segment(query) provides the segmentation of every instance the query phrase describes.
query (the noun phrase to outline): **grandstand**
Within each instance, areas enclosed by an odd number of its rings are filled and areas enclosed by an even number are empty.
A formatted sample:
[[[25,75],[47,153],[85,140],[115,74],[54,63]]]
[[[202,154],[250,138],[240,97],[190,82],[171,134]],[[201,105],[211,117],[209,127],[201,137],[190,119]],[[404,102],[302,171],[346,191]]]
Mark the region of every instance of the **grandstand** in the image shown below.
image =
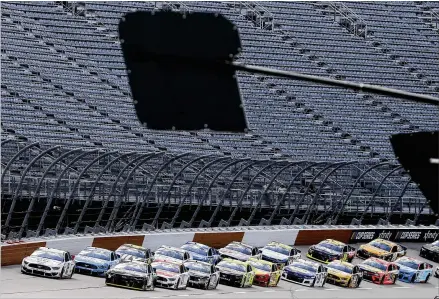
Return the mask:
[[[439,110],[435,106],[351,91],[345,89],[240,72],[238,78],[249,128],[246,134],[221,133],[208,130],[195,132],[153,131],[141,126],[136,118],[117,31],[119,19],[126,12],[136,10],[173,10],[185,13],[204,11],[220,13],[238,25],[243,47],[240,62],[391,87],[424,94],[439,96],[439,2],[124,2],[1,2],[1,59],[2,233],[11,238],[47,234],[182,227],[291,224],[296,223],[335,224],[391,222],[396,223],[431,223],[434,219],[424,197],[396,161],[389,140],[390,135],[402,132],[432,131],[439,129]]]

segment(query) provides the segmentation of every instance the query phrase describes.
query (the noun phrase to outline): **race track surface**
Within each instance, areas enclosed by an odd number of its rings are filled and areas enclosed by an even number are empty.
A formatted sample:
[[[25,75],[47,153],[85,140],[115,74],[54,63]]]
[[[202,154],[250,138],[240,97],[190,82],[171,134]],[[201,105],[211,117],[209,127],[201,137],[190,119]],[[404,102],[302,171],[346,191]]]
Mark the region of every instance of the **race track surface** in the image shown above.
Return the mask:
[[[20,273],[20,266],[1,267],[1,293],[0,298],[127,298],[131,299],[138,298],[182,298],[186,297],[195,298],[220,298],[224,299],[239,298],[287,298],[291,299],[320,298],[330,299],[335,298],[363,299],[370,298],[378,299],[407,298],[432,299],[439,294],[439,278],[432,277],[427,284],[423,283],[411,284],[397,281],[396,285],[384,286],[363,281],[358,289],[347,289],[326,283],[323,288],[319,287],[310,288],[280,280],[278,287],[266,288],[255,286],[244,289],[226,286],[220,284],[216,290],[205,290],[190,288],[183,290],[170,290],[157,288],[153,291],[144,292],[106,286],[103,278],[75,274],[72,279],[61,280],[24,275]],[[407,256],[418,257],[419,250],[422,244],[404,244],[409,248]],[[298,246],[302,251],[302,257],[306,254],[308,246]],[[359,263],[363,260],[355,259],[354,264]],[[436,263],[427,261],[437,267]]]

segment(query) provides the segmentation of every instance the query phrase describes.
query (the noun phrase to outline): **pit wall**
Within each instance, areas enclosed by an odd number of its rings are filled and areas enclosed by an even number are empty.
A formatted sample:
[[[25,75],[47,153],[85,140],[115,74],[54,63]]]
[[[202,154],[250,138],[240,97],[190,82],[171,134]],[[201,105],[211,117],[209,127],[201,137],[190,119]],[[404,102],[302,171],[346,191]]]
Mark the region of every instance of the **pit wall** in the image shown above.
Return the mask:
[[[87,246],[92,246],[115,250],[122,244],[129,243],[149,248],[154,251],[162,245],[179,247],[189,241],[199,242],[215,248],[221,248],[233,241],[243,242],[261,248],[271,241],[277,241],[291,245],[313,245],[325,239],[334,239],[346,243],[363,243],[378,238],[386,239],[397,242],[407,242],[430,243],[439,238],[439,227],[435,226],[425,227],[357,227],[353,228],[342,227],[319,228],[315,227],[309,228],[278,229],[274,227],[267,229],[224,231],[213,230],[209,231],[175,231],[125,234],[73,236],[60,236],[52,238],[28,240],[24,240],[13,242],[1,243],[1,266],[21,264],[23,258],[29,255],[36,249],[43,246],[51,248],[55,248],[68,251],[74,255],[78,253]]]

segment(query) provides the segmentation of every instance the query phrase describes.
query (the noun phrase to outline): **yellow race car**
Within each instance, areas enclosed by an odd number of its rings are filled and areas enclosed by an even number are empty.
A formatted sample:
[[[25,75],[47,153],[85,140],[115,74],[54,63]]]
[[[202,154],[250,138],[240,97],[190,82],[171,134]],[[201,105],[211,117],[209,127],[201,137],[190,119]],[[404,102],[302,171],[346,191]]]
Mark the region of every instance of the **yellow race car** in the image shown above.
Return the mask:
[[[337,260],[334,260],[327,265],[327,273],[328,273],[326,282],[329,283],[346,287],[354,288],[358,288],[363,278],[362,276],[362,272],[359,267],[350,263]]]
[[[387,240],[381,239],[376,239],[366,244],[361,245],[357,251],[356,256],[362,259],[368,259],[369,257],[373,257],[392,262],[398,258],[406,255],[407,251],[407,248],[401,245]]]
[[[279,265],[264,260],[260,260],[255,258],[249,258],[248,262],[253,268],[255,272],[255,276],[253,282],[254,285],[265,286],[263,287],[275,286],[279,283],[281,275],[281,270]]]

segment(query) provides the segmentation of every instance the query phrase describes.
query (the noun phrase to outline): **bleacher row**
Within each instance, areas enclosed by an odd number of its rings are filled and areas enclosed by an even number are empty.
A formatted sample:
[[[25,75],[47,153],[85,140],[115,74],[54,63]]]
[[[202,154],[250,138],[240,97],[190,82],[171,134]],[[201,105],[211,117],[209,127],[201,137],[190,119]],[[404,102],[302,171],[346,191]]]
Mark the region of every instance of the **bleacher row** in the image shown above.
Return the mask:
[[[137,121],[133,106],[117,33],[118,20],[124,13],[137,9],[148,10],[155,9],[155,2],[89,2],[85,3],[85,15],[74,15],[59,2],[2,2],[2,19],[1,54],[2,138],[22,138],[73,147],[100,147],[125,151],[146,151],[150,150],[193,151],[200,153],[219,153],[239,157],[246,156],[254,158],[291,158],[299,160],[326,161],[359,160],[365,162],[376,162],[395,159],[388,140],[392,133],[424,130],[437,130],[439,126],[439,110],[432,106],[400,101],[387,97],[361,94],[338,88],[276,78],[239,73],[238,77],[250,130],[247,134],[216,133],[208,130],[201,132],[155,132],[142,127]],[[181,5],[192,11],[220,12],[238,25],[243,45],[243,52],[239,61],[266,66],[399,88],[439,96],[439,35],[428,27],[418,15],[422,8],[414,2],[354,2],[344,3],[366,20],[373,36],[362,38],[350,34],[312,2],[265,2],[260,4],[274,15],[275,30],[271,31],[258,28],[242,14],[238,4],[220,2],[185,2]],[[394,62],[390,55],[396,55],[403,65]],[[389,50],[385,53],[378,50],[376,44]]]

